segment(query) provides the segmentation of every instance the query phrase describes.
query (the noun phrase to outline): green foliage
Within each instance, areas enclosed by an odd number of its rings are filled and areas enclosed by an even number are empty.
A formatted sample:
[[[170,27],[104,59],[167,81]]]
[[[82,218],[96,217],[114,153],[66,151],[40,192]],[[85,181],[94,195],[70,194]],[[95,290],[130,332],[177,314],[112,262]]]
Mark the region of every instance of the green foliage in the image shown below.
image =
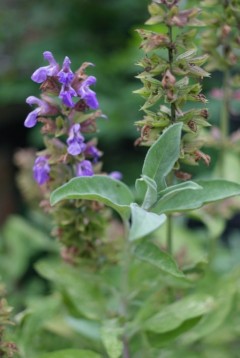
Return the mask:
[[[180,278],[184,280],[186,279],[185,275],[181,272],[177,266],[176,262],[174,260],[170,255],[165,252],[164,252],[158,247],[152,243],[150,242],[142,242],[135,247],[134,254],[140,260],[145,261],[161,270],[162,272],[167,273],[175,277]]]
[[[142,108],[145,117],[136,123],[141,130],[140,143],[151,145],[144,160],[141,177],[136,180],[137,201],[128,186],[105,175],[75,178],[55,190],[51,196],[52,207],[47,207],[51,214],[57,211],[62,202],[76,205],[76,211],[65,210],[60,219],[67,232],[74,232],[75,225],[86,225],[85,246],[89,251],[93,250],[92,235],[87,225],[90,220],[99,234],[94,242],[94,255],[84,255],[80,252],[79,261],[71,262],[61,246],[62,259],[59,255],[59,246],[48,238],[49,226],[46,217],[34,224],[30,224],[16,216],[9,219],[2,232],[0,274],[5,279],[11,297],[21,292],[20,298],[14,298],[19,314],[15,317],[18,325],[11,335],[18,346],[20,358],[106,358],[154,358],[158,357],[215,358],[237,357],[239,350],[240,309],[239,304],[240,285],[239,244],[238,235],[229,238],[229,247],[215,244],[225,228],[225,219],[234,206],[233,197],[240,195],[240,185],[226,179],[239,180],[237,175],[230,173],[232,167],[228,162],[228,176],[223,179],[195,179],[182,182],[177,178],[188,179],[187,175],[179,170],[179,165],[183,163],[197,164],[201,158],[209,165],[209,157],[199,150],[203,140],[198,138],[200,128],[209,126],[206,109],[190,108],[186,105],[189,101],[206,103],[206,99],[201,92],[200,78],[210,76],[202,66],[208,58],[205,54],[197,54],[193,42],[200,42],[196,30],[188,28],[204,24],[197,18],[198,9],[183,10],[184,1],[156,1],[149,6],[151,30],[138,30],[142,40],[141,46],[148,55],[138,63],[145,69],[138,77],[143,83],[144,88],[137,91],[147,100]],[[110,39],[102,40],[101,32],[94,34],[100,40],[96,47],[104,47],[113,51],[107,62],[109,66],[107,77],[102,71],[102,98],[112,113],[119,111],[114,98],[123,80],[113,81],[111,67],[118,75],[126,66],[130,57],[135,59],[135,52],[124,45],[122,16],[116,16],[121,7],[125,13],[142,8],[136,1],[109,2],[104,1],[93,7],[91,2],[82,2],[81,7],[89,18],[95,19],[96,14],[103,9],[107,10],[100,15],[113,21],[115,30]],[[123,222],[113,219],[106,240],[93,216],[105,205],[116,211]],[[72,3],[61,3],[67,14],[71,14],[79,21],[77,0]],[[64,17],[59,10],[59,21],[52,25],[48,41],[55,37],[53,29],[61,26]],[[22,278],[30,274],[30,280],[38,283],[32,288],[22,287]],[[96,208],[92,216],[78,204],[83,200]],[[71,38],[69,29],[70,44],[55,42],[56,49],[71,47],[77,38]],[[90,48],[93,42],[85,40],[88,36],[83,32],[80,42],[86,42],[86,52],[92,55]],[[38,8],[39,19],[48,23],[43,11],[46,5],[44,1]],[[199,221],[202,226],[192,229],[189,224],[189,218]],[[83,244],[83,233],[73,236],[79,247]],[[121,57],[117,51],[116,35],[122,43]],[[107,59],[101,55],[95,55],[101,66]],[[111,107],[105,98],[112,92],[113,96]],[[204,2],[217,7],[217,1]],[[71,25],[76,29],[78,25],[71,19]],[[111,91],[103,90],[111,83]],[[120,110],[115,120],[122,118]],[[124,120],[133,115],[130,110]],[[100,248],[107,246],[107,253]],[[120,120],[117,126],[124,127]],[[55,8],[55,2],[48,9]],[[169,245],[169,237],[174,241]],[[66,15],[66,28],[69,20]],[[34,50],[40,45],[36,42]]]

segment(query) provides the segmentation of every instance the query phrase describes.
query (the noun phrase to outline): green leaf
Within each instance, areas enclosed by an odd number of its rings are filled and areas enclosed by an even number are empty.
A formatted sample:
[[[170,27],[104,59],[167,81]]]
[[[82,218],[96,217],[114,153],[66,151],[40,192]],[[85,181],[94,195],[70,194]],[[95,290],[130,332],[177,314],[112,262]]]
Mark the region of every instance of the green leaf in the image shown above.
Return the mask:
[[[40,358],[100,358],[102,357],[98,354],[94,352],[87,350],[68,349],[65,350],[57,351],[44,354],[39,357]]]
[[[165,178],[172,169],[175,163],[178,159],[180,154],[180,145],[181,135],[182,123],[178,123],[172,125],[165,130],[158,139],[151,147],[147,153],[145,160],[143,165],[142,174],[154,180],[157,184],[158,191],[166,187]]]
[[[202,187],[198,184],[194,182],[190,181],[188,181],[182,183],[167,187],[167,188],[159,192],[159,196],[161,196],[161,200],[162,200],[167,197],[169,198],[170,197],[176,195],[176,193],[183,191],[194,190],[198,189],[202,189]]]
[[[162,308],[161,312],[148,319],[145,324],[145,329],[157,333],[165,333],[173,330],[181,326],[184,322],[204,315],[211,311],[214,307],[215,302],[212,296],[201,294],[197,294],[195,295],[191,295]]]
[[[62,200],[75,199],[95,200],[101,202],[114,209],[123,217],[128,217],[130,214],[130,210],[129,205],[133,200],[133,196],[131,192],[127,186],[123,183],[117,180],[115,180],[107,176],[95,175],[91,177],[80,177],[74,178],[67,183],[56,189],[51,195],[51,205],[55,205],[57,203]]]
[[[121,356],[123,349],[123,344],[121,340],[120,341],[119,336],[122,332],[121,328],[117,326],[117,324],[116,320],[111,320],[104,322],[104,325],[102,326],[101,333],[102,339],[107,352],[110,358],[118,358]]]
[[[238,195],[240,194],[240,185],[236,183],[231,182],[224,180],[220,180],[215,180],[208,181],[200,180],[195,183],[202,187],[201,189],[191,190],[182,190],[177,192],[173,195],[162,197],[153,208],[152,211],[159,214],[164,213],[178,212],[197,209],[206,204]]]
[[[178,327],[176,329],[163,333],[156,333],[148,331],[147,334],[148,341],[149,341],[152,347],[157,347],[159,348],[164,346],[178,337],[184,333],[191,330],[192,329],[196,326],[197,326],[202,317],[200,316],[185,321]]]
[[[101,283],[89,273],[83,272],[83,270],[79,276],[79,270],[75,267],[66,264],[62,262],[42,260],[35,263],[35,268],[40,275],[49,280],[52,281],[70,305],[77,317],[80,316],[90,320],[99,320],[103,318],[105,314],[106,305],[105,298],[101,290]]]
[[[131,209],[132,219],[132,224],[130,229],[129,238],[130,241],[136,240],[145,236],[149,234],[155,230],[165,222],[166,218],[165,214],[158,215],[154,213],[151,213],[138,206],[137,204],[132,204],[130,205]]]
[[[185,278],[184,274],[179,270],[176,263],[171,256],[166,253],[162,251],[154,244],[150,242],[140,242],[136,247],[134,251],[135,256],[139,259],[143,261],[147,262],[152,265],[159,268],[160,270],[169,274],[175,277],[181,278]]]
[[[157,185],[155,181],[147,176],[143,175],[142,176],[141,178],[136,180],[136,184],[135,184],[137,192],[141,195],[140,196],[144,198],[142,206],[145,209],[149,209],[157,200]]]
[[[230,312],[233,306],[233,298],[236,290],[229,289],[227,295],[222,291],[222,296],[216,299],[216,307],[210,312],[204,316],[197,326],[192,329],[187,335],[184,340],[191,343],[202,338],[207,336],[216,330],[220,326],[223,324]]]

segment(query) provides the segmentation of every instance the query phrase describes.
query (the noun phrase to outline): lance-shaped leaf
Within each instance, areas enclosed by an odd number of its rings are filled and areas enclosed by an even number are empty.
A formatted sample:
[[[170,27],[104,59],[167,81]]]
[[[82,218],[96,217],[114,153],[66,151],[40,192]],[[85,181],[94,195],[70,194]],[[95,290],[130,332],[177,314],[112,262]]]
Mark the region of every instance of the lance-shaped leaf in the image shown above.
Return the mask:
[[[166,187],[165,178],[169,173],[172,169],[175,163],[178,159],[180,154],[180,145],[181,135],[182,123],[172,124],[168,129],[163,132],[156,142],[152,145],[147,154],[143,165],[142,174],[154,180],[157,184],[158,191]]]
[[[158,247],[154,244],[150,242],[140,242],[136,247],[134,251],[135,256],[139,259],[148,263],[158,268],[162,271],[167,273],[175,277],[180,278],[187,279],[183,273],[179,270],[176,263],[172,257],[168,254],[165,252],[161,251],[159,247]]]
[[[196,209],[206,204],[238,195],[240,195],[240,185],[236,183],[224,180],[217,179],[209,181],[200,180],[196,182],[202,188],[194,190],[182,190],[177,192],[173,195],[163,196],[152,209],[152,211],[159,214],[164,213],[178,212]]]
[[[203,294],[194,294],[196,295],[191,295],[162,308],[161,312],[148,319],[145,324],[145,329],[154,332],[159,333],[163,333],[171,331],[175,329],[184,323],[184,322],[194,318],[199,317],[209,312],[214,308],[215,304],[214,300],[211,296]]]
[[[123,183],[117,180],[111,178],[107,176],[96,175],[91,177],[80,177],[74,178],[67,183],[56,189],[51,195],[50,201],[52,206],[62,200],[75,199],[80,199],[93,200],[98,201],[114,209],[124,218],[129,217],[130,213],[129,205],[133,200],[133,196],[131,192],[127,186]]]
[[[158,215],[154,213],[149,212],[140,207],[136,204],[132,204],[130,205],[131,209],[131,214],[132,224],[130,229],[129,238],[130,241],[136,240],[140,238],[142,238],[147,235],[154,231],[164,223],[166,219],[166,217],[164,214]]]

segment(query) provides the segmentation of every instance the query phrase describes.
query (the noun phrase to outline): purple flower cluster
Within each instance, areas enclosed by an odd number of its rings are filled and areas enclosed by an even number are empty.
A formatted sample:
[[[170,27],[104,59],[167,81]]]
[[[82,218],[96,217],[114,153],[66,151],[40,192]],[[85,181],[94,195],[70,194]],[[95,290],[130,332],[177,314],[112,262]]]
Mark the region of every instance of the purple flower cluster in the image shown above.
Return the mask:
[[[36,158],[33,168],[33,177],[40,186],[50,181],[50,175],[53,182],[56,174],[55,170],[51,171],[51,167],[60,163],[69,168],[74,166],[76,176],[92,176],[94,172],[93,164],[96,164],[101,156],[101,152],[96,147],[94,142],[85,143],[85,139],[81,132],[86,126],[87,120],[82,122],[82,127],[77,121],[80,111],[84,112],[89,108],[94,110],[98,109],[99,105],[96,94],[90,87],[96,83],[96,78],[93,76],[87,76],[84,72],[85,67],[93,64],[89,63],[84,63],[76,73],[72,73],[70,59],[66,55],[61,68],[50,51],[45,51],[43,54],[44,59],[50,64],[39,68],[32,74],[31,79],[35,82],[41,84],[41,88],[44,93],[41,99],[33,96],[29,96],[26,101],[30,105],[36,105],[35,109],[29,113],[25,120],[24,125],[29,128],[34,127],[37,123],[39,117],[47,117],[41,119],[45,126],[43,131],[46,135],[46,129],[51,127],[51,131],[48,132],[51,136],[55,134],[57,138],[48,138],[46,142],[47,147],[45,156],[41,155]],[[115,179],[121,179],[121,174],[118,172],[114,172],[108,175]],[[63,148],[63,152],[61,152],[57,158],[54,147],[57,143],[58,148]],[[48,90],[53,94],[61,99],[62,107],[59,103],[53,96],[49,96]],[[59,135],[67,135],[66,144],[59,139]],[[92,121],[90,112],[90,118],[87,113],[86,117],[91,119],[89,123]],[[69,179],[63,178],[63,181]],[[62,123],[59,128],[60,121]]]
[[[99,105],[96,95],[96,93],[88,87],[96,83],[96,79],[94,76],[90,76],[80,82],[75,80],[76,75],[72,71],[70,67],[71,63],[70,59],[66,55],[61,69],[50,51],[45,51],[43,54],[44,59],[48,61],[50,65],[41,67],[36,70],[31,77],[33,81],[38,83],[42,83],[46,81],[51,78],[54,78],[61,87],[59,93],[59,97],[64,105],[68,107],[72,108],[76,105],[73,100],[74,97],[78,97],[85,101],[86,105],[90,108],[94,110],[98,109]]]

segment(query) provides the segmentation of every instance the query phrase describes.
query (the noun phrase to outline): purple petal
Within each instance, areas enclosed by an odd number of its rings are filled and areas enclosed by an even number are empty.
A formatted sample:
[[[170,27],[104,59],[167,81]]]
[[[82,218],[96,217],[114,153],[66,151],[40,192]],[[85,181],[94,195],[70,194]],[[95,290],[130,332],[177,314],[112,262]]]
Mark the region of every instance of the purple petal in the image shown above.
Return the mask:
[[[28,98],[27,96],[26,103],[30,105],[36,104],[40,107],[42,105],[43,101],[38,98],[34,96],[29,96]]]
[[[84,142],[84,137],[81,135],[80,130],[80,124],[77,123],[72,126],[69,132],[69,136],[67,140],[68,149],[67,150],[69,154],[74,155],[72,156],[78,155],[84,151],[86,147],[86,145]]]
[[[95,92],[89,88],[89,86],[96,83],[96,79],[94,76],[90,76],[84,81],[83,81],[79,89],[78,88],[78,93],[82,99],[84,99],[86,103],[89,107],[93,109],[97,109],[99,106],[99,104]]]
[[[50,51],[45,51],[43,54],[44,59],[48,61],[49,63],[49,65],[48,66],[44,66],[39,68],[32,74],[31,79],[35,82],[40,83],[44,82],[47,78],[49,76],[56,76],[59,70],[59,66]]]
[[[121,180],[122,178],[122,173],[118,171],[114,171],[110,173],[109,172],[109,177],[111,177],[113,179],[117,180]]]
[[[79,176],[92,176],[94,173],[91,162],[87,160],[83,160],[81,163],[77,164],[76,171],[76,175]]]
[[[85,151],[85,154],[91,156],[93,158],[93,162],[96,163],[101,155],[101,152],[93,145],[91,145],[87,147]]]
[[[36,70],[32,75],[31,77],[32,81],[37,82],[35,83],[40,83],[44,82],[47,78],[48,68],[47,70],[48,66],[44,66],[46,67],[41,67]]]
[[[59,71],[57,75],[60,83],[67,85],[69,85],[72,81],[74,77],[74,75],[72,71],[71,70],[70,66],[71,62],[69,58],[67,57],[65,57],[63,64],[63,66],[61,70]]]
[[[37,122],[37,116],[39,115],[40,109],[41,108],[36,108],[35,110],[29,113],[24,122],[24,126],[28,128],[31,128],[35,126]]]
[[[62,103],[68,107],[74,107],[75,103],[73,102],[72,97],[77,95],[77,94],[73,88],[69,85],[63,85],[59,95],[59,97],[62,101]]]
[[[47,158],[43,156],[39,156],[35,161],[33,168],[33,176],[36,182],[40,185],[41,185],[48,181],[49,179],[50,167],[48,163]]]

